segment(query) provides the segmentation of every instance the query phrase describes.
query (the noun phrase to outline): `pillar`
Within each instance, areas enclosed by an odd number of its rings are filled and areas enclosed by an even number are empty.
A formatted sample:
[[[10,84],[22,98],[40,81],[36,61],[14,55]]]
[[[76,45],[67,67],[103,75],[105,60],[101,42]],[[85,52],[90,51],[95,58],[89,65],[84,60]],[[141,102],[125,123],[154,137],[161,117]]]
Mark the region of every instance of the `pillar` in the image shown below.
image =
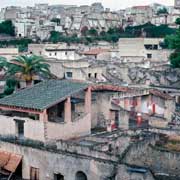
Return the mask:
[[[46,108],[39,116],[40,116],[40,121],[47,122],[48,122],[48,116]]]
[[[46,109],[44,110],[43,111],[39,116],[40,116],[40,121],[42,121],[44,125],[44,141],[47,141],[48,139],[48,133],[47,129],[48,117],[47,110]]]
[[[64,111],[65,117],[65,122],[67,123],[72,121],[71,118],[72,120],[71,113],[71,99],[72,98],[68,97],[65,102],[65,104],[64,109],[65,107]]]
[[[141,97],[137,97],[137,111],[140,112],[141,112],[141,105],[142,107]]]
[[[85,112],[87,113],[91,113],[91,87],[88,87],[88,88],[85,93]]]
[[[129,98],[124,98],[124,107],[126,110],[130,110],[130,102]]]

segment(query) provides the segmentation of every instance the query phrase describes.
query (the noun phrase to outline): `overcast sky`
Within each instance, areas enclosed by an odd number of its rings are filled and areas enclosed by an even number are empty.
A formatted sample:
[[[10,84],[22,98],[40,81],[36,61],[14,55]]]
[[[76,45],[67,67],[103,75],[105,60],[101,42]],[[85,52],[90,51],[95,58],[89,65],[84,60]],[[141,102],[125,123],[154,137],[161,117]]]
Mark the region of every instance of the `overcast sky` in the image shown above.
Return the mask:
[[[167,5],[172,5],[174,4],[174,0],[0,0],[0,8],[7,6],[13,5],[22,6],[31,6],[36,3],[41,3],[58,4],[68,4],[79,5],[90,4],[94,2],[102,2],[105,7],[109,7],[110,8],[113,10],[121,9],[127,7],[135,5],[143,5],[150,4],[154,2],[161,3]]]

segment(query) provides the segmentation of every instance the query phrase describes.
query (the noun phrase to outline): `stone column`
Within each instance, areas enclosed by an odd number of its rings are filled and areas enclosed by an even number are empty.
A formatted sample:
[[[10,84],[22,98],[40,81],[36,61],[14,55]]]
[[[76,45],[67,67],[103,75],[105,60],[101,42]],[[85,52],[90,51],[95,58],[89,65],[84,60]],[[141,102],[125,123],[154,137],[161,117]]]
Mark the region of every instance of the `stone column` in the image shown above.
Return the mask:
[[[88,87],[88,88],[85,93],[85,112],[87,113],[91,113],[91,87]]]
[[[48,116],[46,108],[44,111],[43,109],[43,112],[39,115],[40,117],[40,121],[47,122],[48,122]]]
[[[130,110],[130,102],[129,98],[124,98],[124,107],[126,110]]]
[[[72,98],[68,97],[65,102],[64,110],[65,118],[65,122],[67,123],[72,121],[71,112],[71,99]]]
[[[141,105],[142,107],[141,97],[137,97],[137,111],[140,112],[141,112]]]
[[[148,101],[148,105],[151,105],[153,103],[152,100],[152,95],[149,94]]]
[[[46,109],[39,115],[40,117],[40,121],[42,121],[44,125],[44,140],[45,142],[48,141],[48,132],[47,128],[48,118],[47,110]]]

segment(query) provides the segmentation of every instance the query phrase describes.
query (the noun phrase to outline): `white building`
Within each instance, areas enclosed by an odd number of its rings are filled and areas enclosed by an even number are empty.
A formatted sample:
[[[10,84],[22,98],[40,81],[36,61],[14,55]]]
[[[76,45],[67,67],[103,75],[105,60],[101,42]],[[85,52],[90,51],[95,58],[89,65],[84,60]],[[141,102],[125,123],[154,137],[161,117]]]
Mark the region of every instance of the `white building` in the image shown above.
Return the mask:
[[[134,60],[135,59],[139,59],[139,61],[141,61],[145,59],[150,61],[151,62],[159,62],[159,61],[163,62],[167,62],[170,54],[172,52],[169,50],[165,50],[161,48],[160,43],[163,42],[163,39],[159,38],[123,38],[119,40],[119,54],[121,58],[123,58],[127,59],[127,63],[128,61],[130,62]]]

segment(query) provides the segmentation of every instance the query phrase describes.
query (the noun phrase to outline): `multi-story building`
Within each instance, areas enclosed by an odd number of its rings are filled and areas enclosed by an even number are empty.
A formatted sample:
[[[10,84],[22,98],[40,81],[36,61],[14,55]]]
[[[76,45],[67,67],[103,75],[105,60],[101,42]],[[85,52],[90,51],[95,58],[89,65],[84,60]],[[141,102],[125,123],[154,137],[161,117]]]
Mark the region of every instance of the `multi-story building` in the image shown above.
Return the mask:
[[[123,38],[119,40],[119,53],[120,57],[125,59],[127,62],[139,61],[149,60],[152,62],[168,62],[168,59],[171,52],[170,50],[162,49],[160,45],[163,40],[162,38]]]
[[[114,177],[119,180],[129,180],[133,177],[145,180],[155,180],[150,172],[156,173],[156,159],[151,159],[152,151],[146,151],[149,143],[156,142],[156,138],[152,132],[170,132],[167,130],[162,130],[151,128],[149,132],[138,129],[138,127],[147,127],[148,124],[159,127],[166,126],[174,106],[174,101],[172,97],[159,91],[153,91],[137,89],[137,90],[126,87],[122,87],[105,84],[95,85],[90,85],[86,83],[63,80],[49,80],[23,90],[17,92],[0,100],[0,161],[0,177],[5,178],[46,180],[89,180],[94,179],[99,180]],[[133,162],[127,164],[126,162],[140,154],[144,152],[144,158],[151,160],[151,171],[148,169],[149,165],[144,168],[141,163],[142,159],[139,160],[140,166],[132,166]],[[166,166],[161,164],[161,168],[157,171],[163,173]],[[165,110],[164,116],[157,117],[157,114],[162,114]],[[169,168],[168,171],[172,172],[174,168]],[[91,133],[91,128],[95,128],[93,132]],[[129,126],[134,129],[129,131]],[[123,159],[120,162],[119,158]],[[140,114],[141,112],[147,114]],[[130,156],[133,151],[134,153]]]

